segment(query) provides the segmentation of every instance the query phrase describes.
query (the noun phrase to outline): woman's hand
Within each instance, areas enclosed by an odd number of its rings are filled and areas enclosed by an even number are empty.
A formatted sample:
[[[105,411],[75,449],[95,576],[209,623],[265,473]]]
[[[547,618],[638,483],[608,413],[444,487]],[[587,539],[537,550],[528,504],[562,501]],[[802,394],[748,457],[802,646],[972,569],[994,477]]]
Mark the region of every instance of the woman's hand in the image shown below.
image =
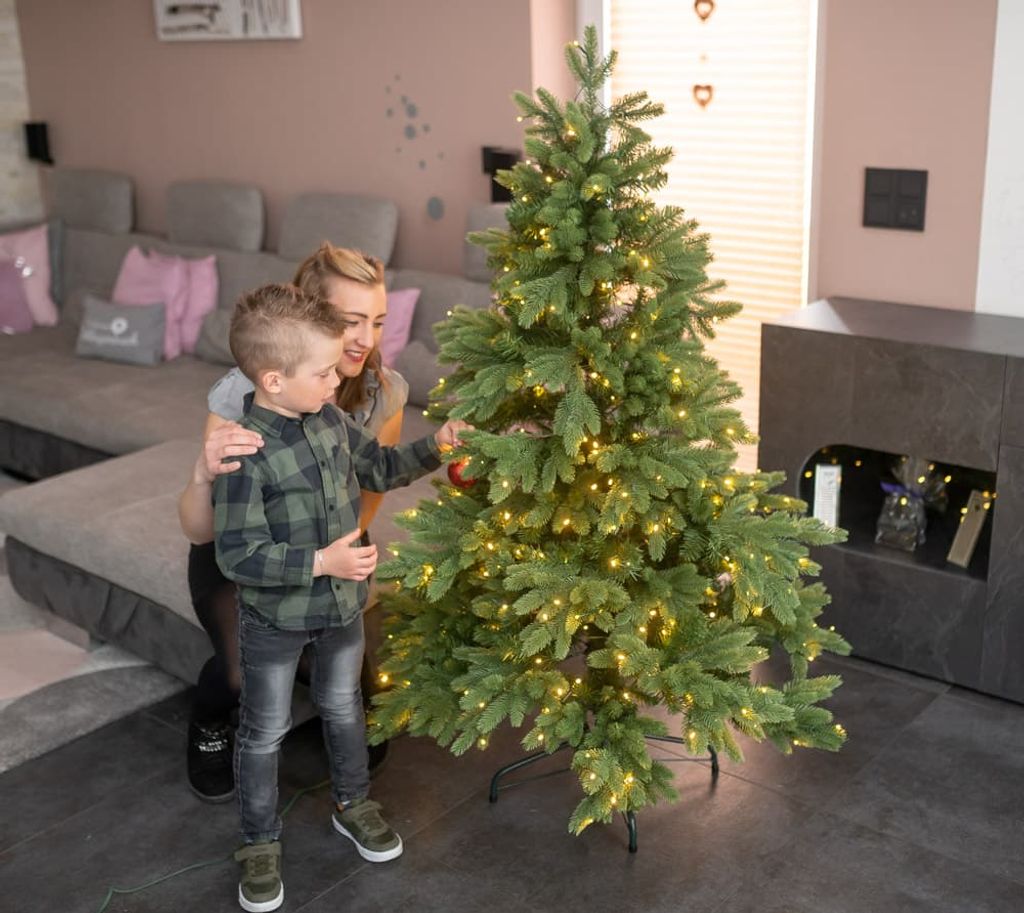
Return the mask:
[[[217,476],[237,470],[242,466],[239,460],[224,461],[228,458],[255,454],[264,444],[264,439],[256,432],[245,428],[234,422],[223,422],[211,431],[206,438],[194,468],[193,481],[197,484],[211,484]]]
[[[353,545],[362,536],[362,530],[357,528],[352,532],[336,540],[317,553],[319,557],[314,559],[314,576],[325,574],[336,578],[359,581],[364,580],[372,574],[377,564],[377,550],[376,545],[363,546]]]
[[[443,452],[458,446],[462,443],[460,436],[461,432],[469,430],[473,430],[473,426],[461,420],[448,420],[435,434],[435,440],[440,450]]]

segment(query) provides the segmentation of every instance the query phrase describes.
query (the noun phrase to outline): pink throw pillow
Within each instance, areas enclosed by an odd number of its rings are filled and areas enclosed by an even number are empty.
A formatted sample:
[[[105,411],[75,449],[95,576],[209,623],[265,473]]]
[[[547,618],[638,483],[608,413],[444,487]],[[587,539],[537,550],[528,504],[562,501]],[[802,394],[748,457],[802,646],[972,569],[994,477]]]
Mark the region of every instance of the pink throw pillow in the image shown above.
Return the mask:
[[[164,342],[164,357],[169,360],[178,357],[182,352],[181,321],[186,309],[189,287],[188,267],[182,258],[168,257],[155,258],[146,256],[137,246],[133,246],[125,255],[112,297],[114,303],[126,305],[147,305],[157,303],[164,303],[166,320]]]
[[[35,324],[49,326],[57,325],[60,313],[50,296],[50,265],[48,231],[45,224],[37,227],[0,236],[0,258],[12,261],[20,271],[24,295]]]
[[[409,288],[387,292],[387,314],[379,347],[383,364],[391,368],[399,354],[408,343],[416,304],[421,293],[420,289]]]
[[[13,260],[0,260],[0,334],[13,334],[31,331],[34,325],[34,320],[25,295],[24,280],[21,267],[16,266]]]
[[[151,251],[148,257],[169,267],[172,262],[179,261],[185,264],[188,277],[188,292],[182,315],[179,322],[182,350],[191,355],[195,350],[204,318],[216,308],[219,288],[219,279],[215,255],[197,259],[187,259]]]

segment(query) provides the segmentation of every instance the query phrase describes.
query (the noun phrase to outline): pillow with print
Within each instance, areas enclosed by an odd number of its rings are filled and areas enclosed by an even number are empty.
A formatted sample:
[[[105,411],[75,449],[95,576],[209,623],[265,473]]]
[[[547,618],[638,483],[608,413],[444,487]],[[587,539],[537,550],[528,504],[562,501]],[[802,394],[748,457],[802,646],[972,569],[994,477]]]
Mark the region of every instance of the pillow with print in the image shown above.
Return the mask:
[[[83,300],[82,320],[76,346],[76,355],[132,364],[149,366],[159,364],[163,358],[165,334],[166,310],[163,303],[140,305],[123,305],[103,300],[88,293]]]
[[[51,278],[49,237],[47,225],[43,224],[32,228],[0,235],[0,259],[11,261],[20,272],[23,292],[35,324],[46,326],[57,325],[59,318],[59,312],[51,296],[50,285]]]
[[[33,316],[26,299],[23,283],[22,270],[9,260],[0,260],[0,333],[7,335],[31,331],[34,326]]]

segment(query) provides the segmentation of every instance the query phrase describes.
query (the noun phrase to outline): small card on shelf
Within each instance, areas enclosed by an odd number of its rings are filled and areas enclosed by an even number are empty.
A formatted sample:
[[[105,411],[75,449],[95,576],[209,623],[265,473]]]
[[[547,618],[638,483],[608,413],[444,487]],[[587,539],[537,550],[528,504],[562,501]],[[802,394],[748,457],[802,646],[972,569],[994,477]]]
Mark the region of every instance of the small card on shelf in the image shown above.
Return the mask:
[[[990,493],[972,490],[965,508],[962,509],[960,523],[947,557],[947,561],[963,568],[968,568],[984,524],[986,516],[991,506]]]
[[[815,467],[815,480],[812,515],[827,525],[834,528],[838,526],[841,482],[841,466],[837,465],[820,464]]]

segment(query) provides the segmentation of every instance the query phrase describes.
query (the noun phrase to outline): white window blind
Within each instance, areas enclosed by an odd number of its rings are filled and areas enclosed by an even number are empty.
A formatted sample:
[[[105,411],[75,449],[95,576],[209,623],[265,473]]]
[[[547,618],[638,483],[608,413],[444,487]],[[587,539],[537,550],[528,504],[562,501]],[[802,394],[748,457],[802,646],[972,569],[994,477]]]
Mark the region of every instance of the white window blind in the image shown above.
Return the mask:
[[[743,303],[741,315],[723,324],[709,350],[745,391],[739,406],[752,431],[758,428],[760,325],[800,307],[806,299],[806,230],[809,195],[815,0],[716,0],[712,14],[702,23],[689,0],[611,0],[610,39],[620,58],[612,80],[612,97],[643,90],[666,106],[666,115],[645,125],[657,146],[671,145],[676,155],[668,167],[669,182],[657,196],[658,203],[680,205],[711,237],[711,277],[728,283],[723,297]],[[704,109],[694,100],[693,85],[712,85],[712,99]],[[741,468],[754,468],[756,447],[741,452]]]

